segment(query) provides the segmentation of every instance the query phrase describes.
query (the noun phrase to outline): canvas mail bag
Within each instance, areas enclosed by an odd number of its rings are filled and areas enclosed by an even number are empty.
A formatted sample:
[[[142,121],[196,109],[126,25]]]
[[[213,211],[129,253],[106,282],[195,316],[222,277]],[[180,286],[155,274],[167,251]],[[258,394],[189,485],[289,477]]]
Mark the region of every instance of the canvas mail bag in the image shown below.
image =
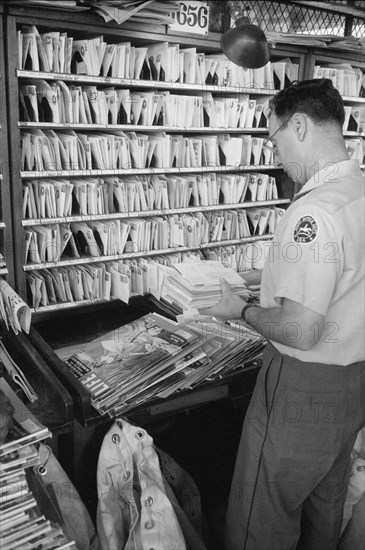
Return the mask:
[[[154,447],[152,439],[144,429],[131,425],[123,419],[119,419],[113,425],[104,438],[99,455],[97,474],[98,503],[97,518],[97,529],[102,550],[186,550],[184,536],[172,504],[167,495],[163,476],[161,472],[158,455]]]

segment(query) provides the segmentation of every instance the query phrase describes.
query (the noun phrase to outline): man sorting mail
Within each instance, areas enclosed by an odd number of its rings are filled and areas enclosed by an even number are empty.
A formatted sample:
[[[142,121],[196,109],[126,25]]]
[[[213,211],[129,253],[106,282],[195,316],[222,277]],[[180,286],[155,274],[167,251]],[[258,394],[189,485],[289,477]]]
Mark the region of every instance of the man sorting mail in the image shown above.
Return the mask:
[[[248,304],[232,292],[226,282],[222,281],[222,297],[216,306],[204,312],[223,320],[240,318],[269,339],[251,402],[246,414],[229,497],[225,534],[226,550],[335,550],[340,533],[344,500],[346,496],[351,452],[358,432],[365,425],[364,276],[364,238],[365,234],[364,179],[357,160],[349,160],[342,132],[344,109],[340,95],[327,78],[300,82],[280,91],[270,102],[269,139],[285,171],[300,189],[278,225],[263,268],[260,306]]]

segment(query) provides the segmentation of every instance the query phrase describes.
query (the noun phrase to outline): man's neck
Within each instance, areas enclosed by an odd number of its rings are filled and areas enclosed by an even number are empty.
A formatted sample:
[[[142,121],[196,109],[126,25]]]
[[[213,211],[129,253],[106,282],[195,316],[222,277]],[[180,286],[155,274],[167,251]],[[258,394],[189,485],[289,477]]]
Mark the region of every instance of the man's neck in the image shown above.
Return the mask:
[[[318,148],[312,149],[312,153],[309,157],[305,165],[305,171],[306,181],[307,181],[321,170],[326,169],[328,170],[337,164],[350,159],[344,143],[343,142],[339,144],[333,144],[333,147],[328,147],[328,141],[325,149],[319,145]]]

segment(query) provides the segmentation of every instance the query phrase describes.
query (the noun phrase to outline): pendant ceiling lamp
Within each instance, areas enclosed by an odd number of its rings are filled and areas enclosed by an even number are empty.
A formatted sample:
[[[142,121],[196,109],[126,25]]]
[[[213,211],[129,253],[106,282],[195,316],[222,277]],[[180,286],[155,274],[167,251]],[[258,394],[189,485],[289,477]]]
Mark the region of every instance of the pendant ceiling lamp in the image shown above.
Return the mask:
[[[222,50],[229,60],[238,65],[245,68],[259,68],[264,66],[270,59],[270,49],[264,33],[257,25],[252,25],[246,11],[244,15],[240,10],[236,10],[231,14],[235,21],[235,26],[224,33],[221,38],[221,46]]]

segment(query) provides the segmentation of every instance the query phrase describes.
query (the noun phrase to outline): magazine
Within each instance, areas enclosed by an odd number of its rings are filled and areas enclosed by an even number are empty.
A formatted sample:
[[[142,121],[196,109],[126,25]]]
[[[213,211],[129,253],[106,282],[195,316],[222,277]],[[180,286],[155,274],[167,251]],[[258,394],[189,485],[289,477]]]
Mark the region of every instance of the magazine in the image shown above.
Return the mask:
[[[55,351],[91,394],[94,405],[106,407],[110,401],[130,395],[139,386],[148,386],[149,381],[153,380],[189,350],[189,346],[197,344],[198,337],[187,330],[182,330],[178,324],[155,313],[151,313],[116,329],[88,343],[62,348]]]
[[[0,479],[2,479],[4,475],[12,473],[16,473],[26,468],[37,465],[39,462],[39,455],[37,450],[34,445],[29,445],[12,451],[0,457]]]

